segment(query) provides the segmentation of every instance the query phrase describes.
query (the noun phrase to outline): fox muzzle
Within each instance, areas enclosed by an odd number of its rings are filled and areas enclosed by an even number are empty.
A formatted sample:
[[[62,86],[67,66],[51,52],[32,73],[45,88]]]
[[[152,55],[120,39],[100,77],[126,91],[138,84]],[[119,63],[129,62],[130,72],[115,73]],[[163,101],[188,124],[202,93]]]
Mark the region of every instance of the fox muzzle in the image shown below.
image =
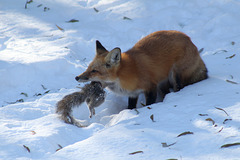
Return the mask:
[[[76,81],[81,82],[85,82],[89,80],[89,78],[85,76],[76,76],[75,79]]]

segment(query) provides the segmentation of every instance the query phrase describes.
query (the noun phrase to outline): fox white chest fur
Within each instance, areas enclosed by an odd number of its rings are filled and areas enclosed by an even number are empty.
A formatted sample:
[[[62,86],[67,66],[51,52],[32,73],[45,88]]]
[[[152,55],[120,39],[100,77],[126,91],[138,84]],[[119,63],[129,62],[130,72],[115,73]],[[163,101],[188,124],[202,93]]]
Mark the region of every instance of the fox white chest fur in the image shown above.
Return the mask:
[[[105,84],[107,86],[107,90],[108,89],[115,93],[121,95],[125,95],[126,97],[126,95],[130,97],[135,97],[139,95],[140,93],[144,93],[142,92],[144,91],[139,89],[134,91],[129,91],[122,88],[119,82],[119,81],[115,82],[109,82]]]

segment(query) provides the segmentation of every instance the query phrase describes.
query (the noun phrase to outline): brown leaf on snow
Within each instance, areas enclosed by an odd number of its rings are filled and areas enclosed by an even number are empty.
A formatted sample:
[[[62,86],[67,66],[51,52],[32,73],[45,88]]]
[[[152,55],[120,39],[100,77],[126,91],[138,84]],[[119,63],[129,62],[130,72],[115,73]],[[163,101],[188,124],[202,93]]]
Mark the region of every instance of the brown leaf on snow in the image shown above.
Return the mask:
[[[178,135],[177,137],[184,136],[184,135],[195,134],[193,132],[187,131],[185,132],[184,132]]]
[[[135,110],[137,114],[141,113],[135,108],[134,110]]]
[[[230,80],[226,80],[226,82],[234,84],[238,84],[238,83]]]
[[[209,118],[205,119],[207,121],[211,121],[214,126],[215,122],[213,119]]]
[[[60,27],[57,25],[56,26],[60,31],[64,32],[64,29]]]
[[[232,119],[225,119],[223,123],[224,124],[228,121],[232,121]]]
[[[162,144],[162,148],[163,146],[164,148],[169,147],[176,144],[176,142],[173,143],[168,145],[167,143],[160,143]]]
[[[30,151],[29,147],[28,147],[25,145],[22,146],[30,153]]]
[[[153,122],[157,122],[154,120],[154,116],[153,113],[150,117],[150,118],[152,121]]]
[[[223,53],[228,51],[226,50],[219,50],[214,53],[212,54],[214,55],[219,53]]]
[[[94,11],[98,13],[100,11],[94,7],[94,9],[93,7]]]
[[[237,143],[227,144],[222,145],[221,148],[226,148],[234,146],[240,145],[240,143],[238,141]]]
[[[229,115],[225,110],[221,108],[215,107],[217,109],[225,112],[228,117]]]
[[[58,145],[59,147],[56,151],[56,152],[62,149],[63,148],[59,143]]]
[[[199,53],[200,54],[203,52],[204,48],[202,48],[198,51]]]
[[[124,16],[123,19],[126,20],[133,20],[131,18]]]
[[[230,59],[234,57],[235,57],[236,54],[234,54],[228,57],[226,57],[226,59]]]
[[[137,151],[135,152],[129,153],[129,155],[134,155],[139,153],[143,153],[143,151]]]
[[[70,19],[72,20],[66,21],[68,23],[72,23],[79,22],[79,20],[74,19]]]
[[[219,133],[223,130],[223,126],[218,132]]]

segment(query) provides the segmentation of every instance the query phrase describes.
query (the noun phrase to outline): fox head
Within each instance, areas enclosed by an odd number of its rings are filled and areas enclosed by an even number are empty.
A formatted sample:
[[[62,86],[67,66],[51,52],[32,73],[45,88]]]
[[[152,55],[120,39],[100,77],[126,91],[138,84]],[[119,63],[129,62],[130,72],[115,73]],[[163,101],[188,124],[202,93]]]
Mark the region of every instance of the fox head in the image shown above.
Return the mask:
[[[96,81],[105,82],[111,82],[115,80],[117,76],[116,75],[117,70],[120,64],[121,58],[121,52],[120,48],[114,48],[113,50],[109,51],[105,49],[99,41],[96,41],[96,53],[95,57],[91,63],[89,65],[85,72],[84,72],[75,78],[78,82]]]

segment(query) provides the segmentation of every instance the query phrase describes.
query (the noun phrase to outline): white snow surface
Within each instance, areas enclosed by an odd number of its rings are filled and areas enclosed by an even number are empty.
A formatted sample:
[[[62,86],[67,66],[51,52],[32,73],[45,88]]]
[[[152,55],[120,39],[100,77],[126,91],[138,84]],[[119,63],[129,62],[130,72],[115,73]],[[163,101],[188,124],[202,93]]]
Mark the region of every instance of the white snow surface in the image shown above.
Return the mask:
[[[17,160],[41,159],[58,160],[62,159],[77,160],[164,160],[168,159],[189,160],[240,160],[240,145],[221,148],[221,146],[240,142],[240,16],[240,0],[213,0],[209,1],[197,0],[129,0],[34,0],[25,7],[26,0],[0,0],[0,130],[0,160]],[[209,71],[209,79],[186,87],[178,92],[168,94],[163,102],[157,103],[147,107],[143,107],[140,102],[145,103],[144,97],[141,95],[137,110],[127,110],[127,97],[120,97],[109,91],[107,93],[106,101],[96,109],[96,115],[90,120],[86,103],[73,110],[74,117],[90,125],[84,129],[62,122],[55,113],[55,104],[67,94],[80,90],[77,86],[84,86],[73,79],[85,70],[95,55],[95,41],[99,40],[108,49],[119,47],[124,51],[130,48],[140,39],[148,34],[159,30],[179,30],[189,35],[199,50],[203,48],[201,55]],[[71,24],[66,22],[73,19],[80,21]],[[178,135],[185,132],[191,132],[194,134]]]

